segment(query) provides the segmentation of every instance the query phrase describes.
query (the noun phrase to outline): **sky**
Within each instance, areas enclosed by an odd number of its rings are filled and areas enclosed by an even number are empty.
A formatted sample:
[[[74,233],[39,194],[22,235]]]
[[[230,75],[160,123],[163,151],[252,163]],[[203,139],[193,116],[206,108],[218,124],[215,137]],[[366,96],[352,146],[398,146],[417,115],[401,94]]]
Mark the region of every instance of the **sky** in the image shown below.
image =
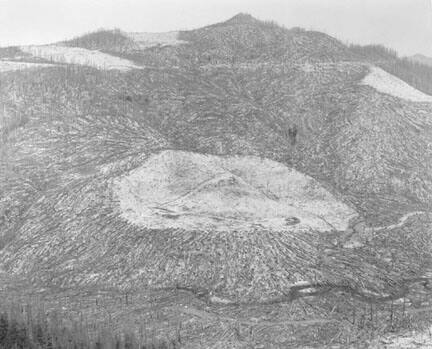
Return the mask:
[[[191,29],[226,20],[240,12],[248,13],[259,19],[272,20],[287,27],[301,27],[323,31],[345,42],[364,44],[383,44],[398,51],[402,55],[421,53],[432,57],[432,0],[0,0],[0,46],[50,43],[74,37],[80,34],[102,28],[119,28],[126,31],[158,32],[185,29]]]

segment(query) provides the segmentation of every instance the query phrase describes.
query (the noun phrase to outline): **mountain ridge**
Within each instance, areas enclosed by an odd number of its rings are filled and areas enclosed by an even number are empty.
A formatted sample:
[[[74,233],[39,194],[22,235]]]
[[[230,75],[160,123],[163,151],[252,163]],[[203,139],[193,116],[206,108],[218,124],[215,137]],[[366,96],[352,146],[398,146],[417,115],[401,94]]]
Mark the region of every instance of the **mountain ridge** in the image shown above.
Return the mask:
[[[414,62],[430,66],[432,65],[432,58],[428,57],[428,56],[421,54],[415,54],[415,55],[408,57],[408,59]]]

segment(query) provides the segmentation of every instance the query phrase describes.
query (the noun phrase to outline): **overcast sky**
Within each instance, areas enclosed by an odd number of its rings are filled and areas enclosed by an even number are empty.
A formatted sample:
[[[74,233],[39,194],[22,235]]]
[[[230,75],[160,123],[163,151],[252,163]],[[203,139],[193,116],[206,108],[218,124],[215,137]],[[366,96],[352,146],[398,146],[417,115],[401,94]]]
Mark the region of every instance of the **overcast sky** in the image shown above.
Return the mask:
[[[260,19],[273,20],[288,27],[299,26],[309,29],[318,29],[346,41],[363,44],[370,43],[380,43],[397,50],[403,55],[421,53],[432,56],[432,0],[0,0],[0,46],[47,43],[70,38],[79,34],[100,28],[118,28],[129,31],[145,31],[154,32],[184,29],[190,29],[225,20],[240,12],[247,12]]]

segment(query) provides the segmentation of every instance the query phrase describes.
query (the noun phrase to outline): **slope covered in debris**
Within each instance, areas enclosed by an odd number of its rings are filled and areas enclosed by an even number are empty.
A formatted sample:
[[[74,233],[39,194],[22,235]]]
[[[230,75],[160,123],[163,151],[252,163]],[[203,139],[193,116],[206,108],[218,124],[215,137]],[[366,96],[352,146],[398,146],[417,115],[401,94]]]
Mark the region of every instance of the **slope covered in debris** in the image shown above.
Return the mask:
[[[228,21],[162,38],[118,32],[90,34],[64,43],[38,47],[0,49],[0,57],[15,65],[48,64],[53,55],[74,56],[51,65],[1,72],[0,97],[0,268],[9,277],[25,277],[36,289],[112,289],[116,292],[133,292],[147,307],[150,295],[159,292],[155,302],[173,317],[180,301],[189,307],[180,317],[197,337],[207,330],[210,344],[230,342],[233,332],[214,319],[219,315],[234,321],[251,310],[258,323],[244,322],[266,335],[250,337],[254,345],[281,335],[279,348],[298,339],[279,329],[289,321],[313,321],[306,328],[317,332],[316,346],[327,343],[313,318],[326,316],[339,324],[352,309],[368,309],[370,302],[379,302],[377,321],[384,321],[391,306],[423,304],[427,298],[431,258],[432,147],[432,105],[425,89],[388,71],[397,58],[347,46],[325,34],[297,29],[288,29],[241,14]],[[361,315],[355,314],[349,328],[361,334]],[[197,313],[208,323],[208,330],[198,329]],[[270,309],[281,324],[267,323]],[[119,311],[124,322],[135,310]],[[310,306],[300,300],[305,294],[313,300]],[[332,333],[333,338],[346,330],[339,326]],[[419,70],[409,70],[411,77],[419,75]],[[129,69],[104,69],[124,65]],[[160,41],[150,47],[144,42]]]

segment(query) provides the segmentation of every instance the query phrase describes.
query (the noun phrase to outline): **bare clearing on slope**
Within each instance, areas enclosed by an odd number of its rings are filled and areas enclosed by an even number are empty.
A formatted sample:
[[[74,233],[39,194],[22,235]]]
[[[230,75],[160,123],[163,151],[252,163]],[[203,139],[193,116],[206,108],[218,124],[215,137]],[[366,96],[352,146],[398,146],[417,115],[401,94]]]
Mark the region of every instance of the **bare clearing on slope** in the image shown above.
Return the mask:
[[[52,45],[45,45],[43,46],[25,46],[21,47],[22,51],[31,55],[58,63],[74,64],[88,66],[104,70],[113,70],[128,71],[134,69],[142,69],[142,66],[138,66],[129,60],[114,56],[95,50],[90,50],[83,48]]]
[[[186,43],[186,41],[179,39],[179,31],[171,31],[169,32],[157,33],[153,33],[137,32],[127,33],[126,35],[136,42],[141,49],[144,49],[157,46],[174,46]]]
[[[356,215],[355,211],[337,199],[312,178],[272,160],[249,156],[243,157],[221,157],[178,151],[165,151],[149,158],[143,166],[118,179],[114,186],[125,219],[133,223],[150,228],[166,229],[171,228],[215,230],[222,231],[245,231],[258,227],[282,231],[289,230],[314,229],[318,231],[343,230],[347,228],[349,220]]]
[[[52,64],[32,63],[26,62],[6,61],[0,60],[0,73],[2,72],[17,71],[26,69],[30,69],[43,68],[56,66]]]
[[[370,86],[382,93],[388,94],[392,96],[410,101],[417,102],[432,102],[432,96],[426,94],[416,89],[400,79],[388,73],[382,69],[377,67],[371,66],[369,74],[364,78],[361,84]]]

